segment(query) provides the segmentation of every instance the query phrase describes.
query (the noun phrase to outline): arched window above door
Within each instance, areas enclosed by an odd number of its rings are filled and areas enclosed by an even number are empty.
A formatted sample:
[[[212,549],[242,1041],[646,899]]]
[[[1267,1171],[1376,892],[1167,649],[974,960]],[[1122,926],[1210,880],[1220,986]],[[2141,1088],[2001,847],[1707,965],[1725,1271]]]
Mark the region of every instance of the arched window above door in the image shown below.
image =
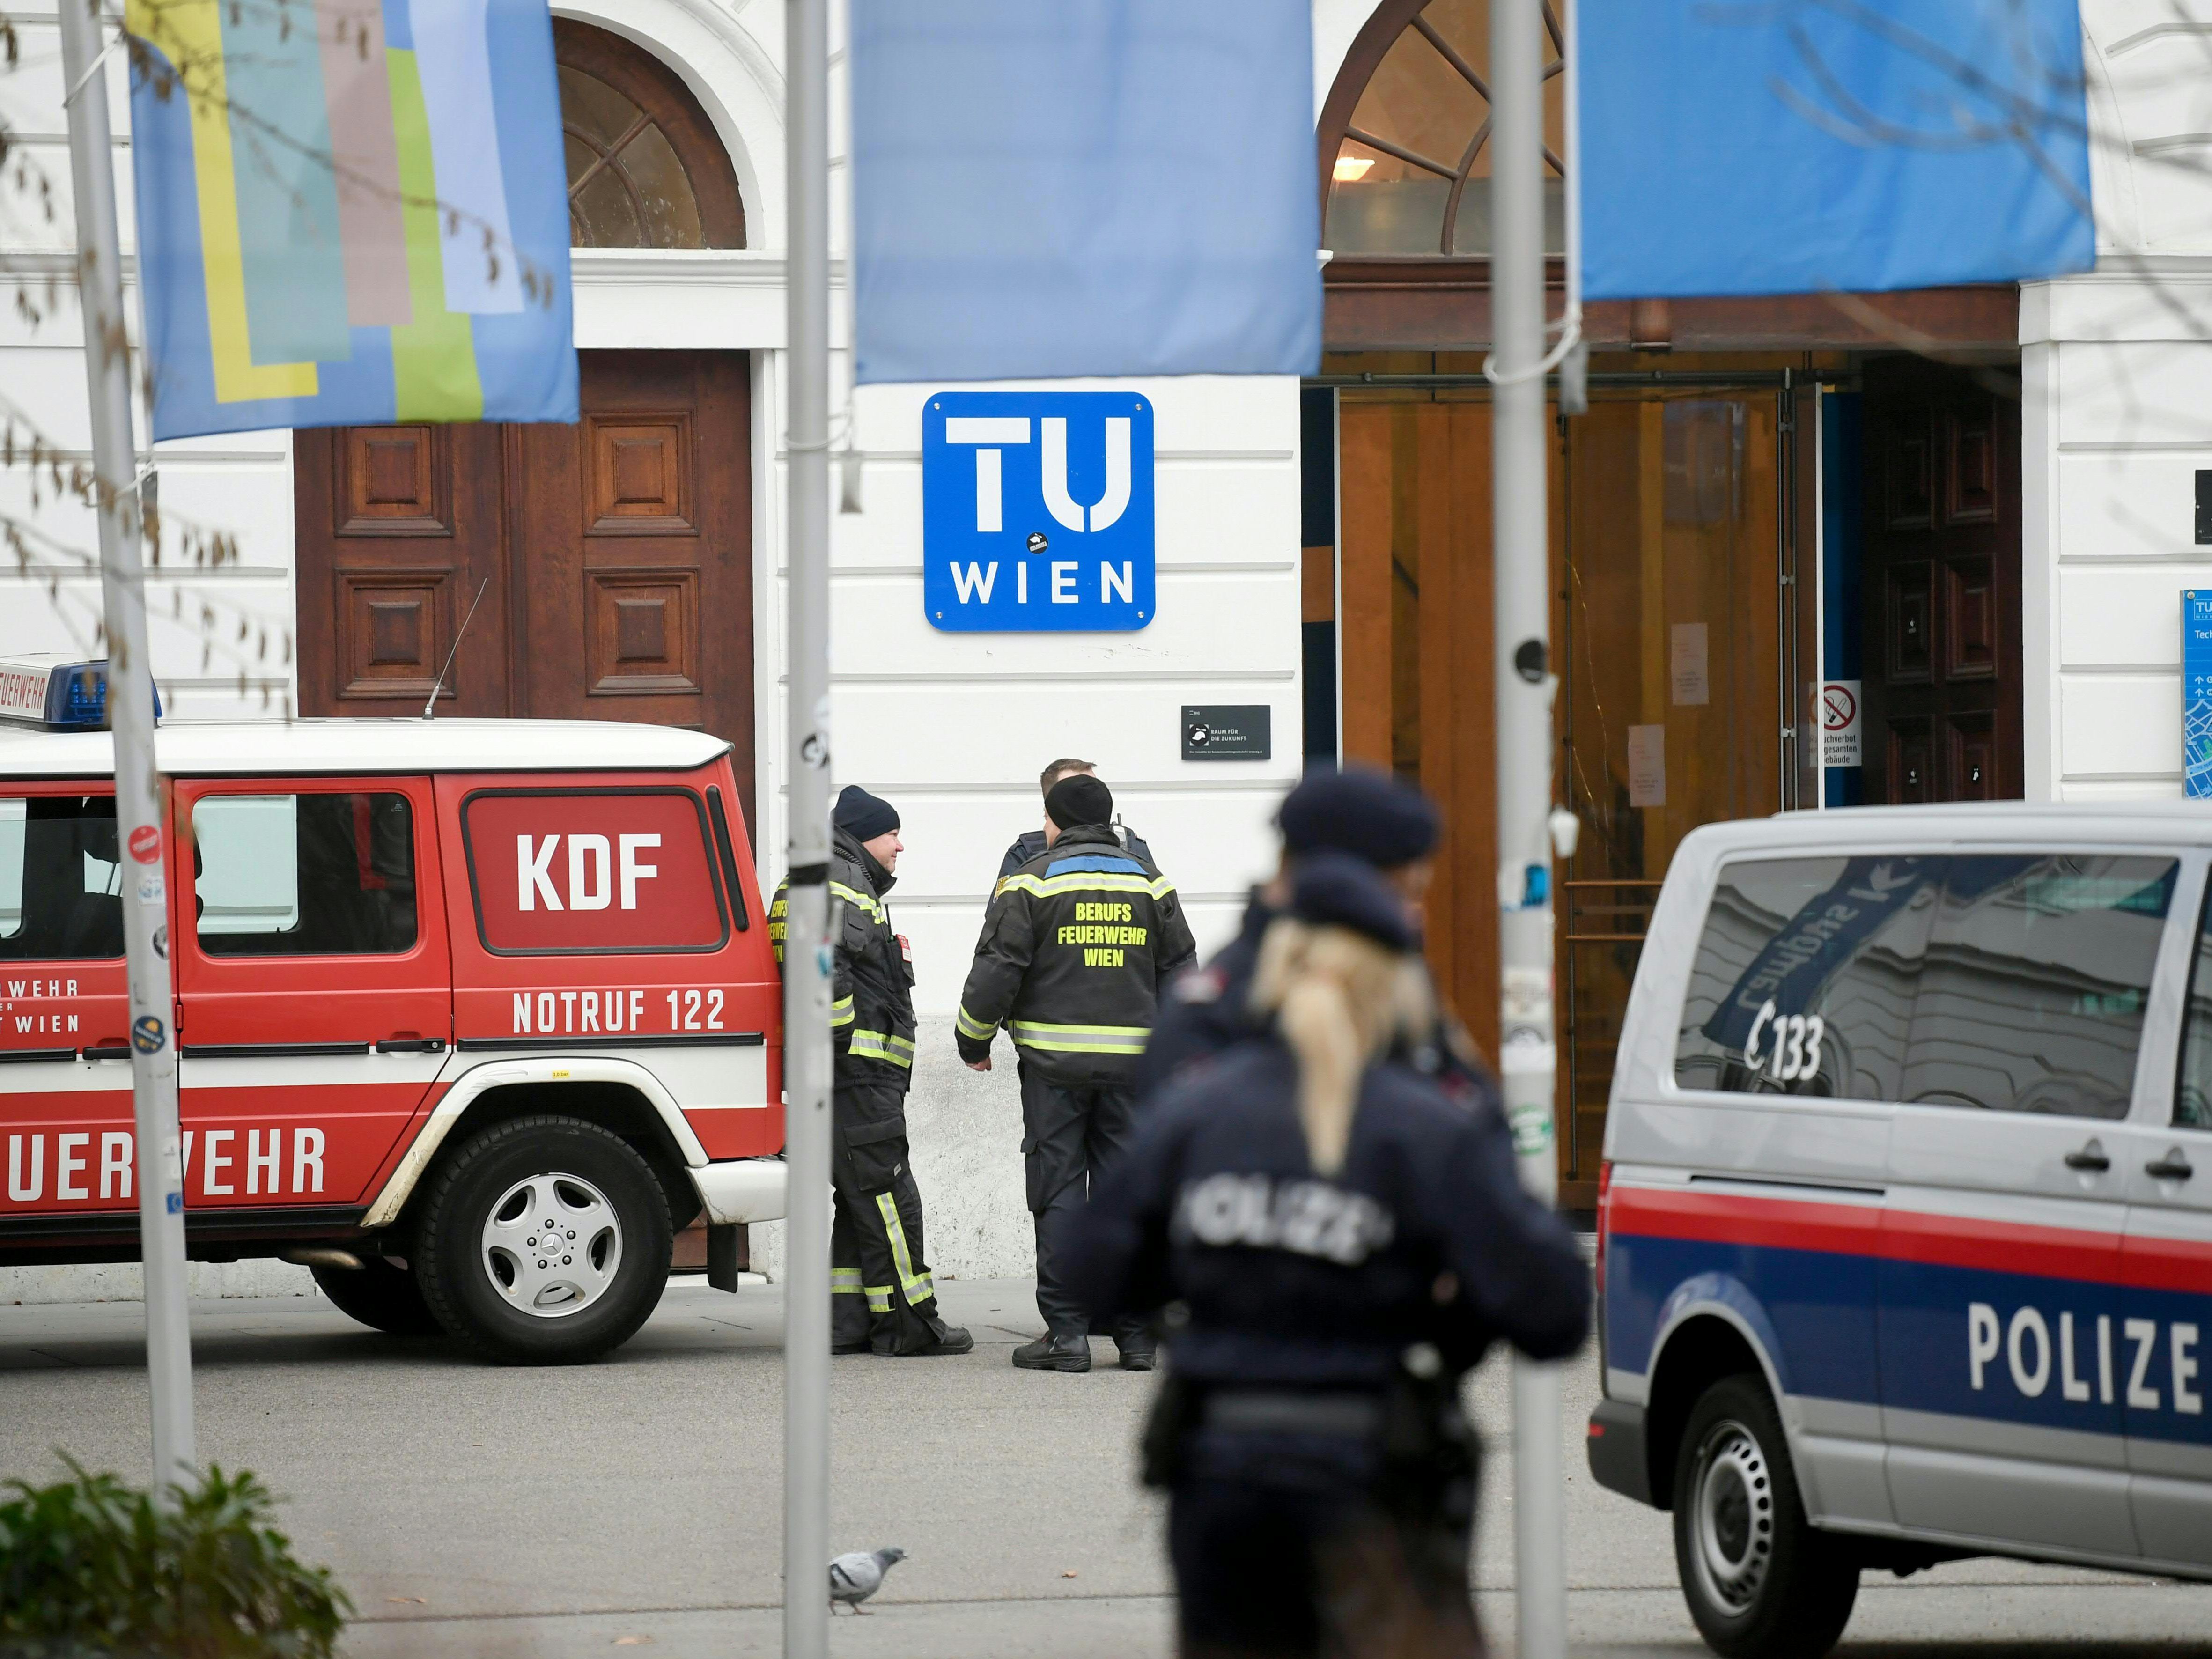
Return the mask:
[[[735,173],[721,140],[690,89],[674,72],[648,52],[612,33],[566,19],[555,22],[573,245],[579,247],[739,248],[745,246],[744,218]]]
[[[1322,111],[1319,133],[1326,190],[1323,241],[1338,255],[1487,255],[1490,251],[1490,116],[1488,59],[1491,0],[1384,0],[1353,43]],[[1540,7],[1547,35],[1545,89],[1547,250],[1564,252],[1564,33],[1553,0],[1498,0]]]

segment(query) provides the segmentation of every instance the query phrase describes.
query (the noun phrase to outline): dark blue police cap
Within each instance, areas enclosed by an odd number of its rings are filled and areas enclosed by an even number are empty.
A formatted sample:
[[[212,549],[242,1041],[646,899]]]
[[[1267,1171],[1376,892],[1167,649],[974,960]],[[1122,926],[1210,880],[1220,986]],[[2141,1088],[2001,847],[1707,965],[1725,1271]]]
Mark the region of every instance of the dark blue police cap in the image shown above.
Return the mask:
[[[1344,853],[1326,850],[1301,858],[1293,874],[1290,913],[1311,924],[1343,927],[1360,933],[1392,950],[1404,953],[1418,948],[1418,934],[1407,914],[1403,897],[1370,863]]]
[[[1440,815],[1425,795],[1379,769],[1355,763],[1339,769],[1310,771],[1283,801],[1278,820],[1287,852],[1298,858],[1325,850],[1341,852],[1386,870],[1407,864],[1432,853],[1440,833]]]

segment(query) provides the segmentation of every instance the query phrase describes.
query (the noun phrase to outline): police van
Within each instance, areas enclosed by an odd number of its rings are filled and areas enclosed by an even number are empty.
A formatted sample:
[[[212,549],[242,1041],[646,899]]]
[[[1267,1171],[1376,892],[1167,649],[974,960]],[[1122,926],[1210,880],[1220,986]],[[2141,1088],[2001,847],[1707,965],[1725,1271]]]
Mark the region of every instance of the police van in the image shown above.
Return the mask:
[[[1816,1654],[1842,1632],[1863,1566],[1903,1571],[1982,1553],[2212,1580],[2212,910],[2207,905],[2212,815],[2178,801],[2103,808],[2010,805],[1863,810],[1711,826],[1685,838],[1667,876],[1638,970],[1618,1050],[1599,1206],[1603,1399],[1589,1423],[1589,1462],[1601,1484],[1672,1512],[1680,1576],[1696,1623],[1723,1655]]]
[[[386,1332],[450,1332],[489,1358],[541,1362],[589,1358],[627,1340],[658,1304],[678,1230],[704,1220],[710,1279],[735,1290],[749,1223],[784,1214],[780,992],[727,743],[694,732],[629,724],[436,719],[166,725],[157,732],[167,890],[153,873],[155,847],[118,844],[112,756],[98,667],[27,657],[0,661],[0,1266],[137,1259],[137,1170],[122,905],[161,905],[175,998],[187,1252],[198,1260],[276,1257],[305,1264],[338,1309]]]

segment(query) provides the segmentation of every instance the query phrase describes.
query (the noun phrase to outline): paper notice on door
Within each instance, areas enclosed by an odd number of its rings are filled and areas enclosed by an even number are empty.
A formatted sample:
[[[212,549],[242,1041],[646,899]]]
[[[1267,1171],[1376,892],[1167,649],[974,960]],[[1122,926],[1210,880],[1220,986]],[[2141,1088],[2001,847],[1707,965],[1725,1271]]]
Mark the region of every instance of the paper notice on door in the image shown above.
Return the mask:
[[[1674,706],[1703,706],[1710,703],[1708,625],[1704,623],[1674,623],[1670,629],[1670,660],[1671,700]]]
[[[1665,726],[1660,724],[1627,727],[1627,757],[1631,805],[1638,808],[1663,806],[1666,803]]]

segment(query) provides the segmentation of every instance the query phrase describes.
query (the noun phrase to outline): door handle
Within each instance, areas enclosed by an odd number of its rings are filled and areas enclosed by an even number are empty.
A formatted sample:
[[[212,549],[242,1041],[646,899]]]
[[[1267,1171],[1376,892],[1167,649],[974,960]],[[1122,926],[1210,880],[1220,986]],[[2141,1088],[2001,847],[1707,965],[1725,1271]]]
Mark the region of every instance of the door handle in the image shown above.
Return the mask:
[[[374,1046],[377,1054],[436,1054],[444,1052],[447,1046],[445,1040],[437,1038],[389,1038],[377,1042]]]
[[[2100,1173],[2110,1170],[2111,1161],[2098,1139],[2093,1139],[2081,1148],[2066,1154],[2063,1160],[2068,1168],[2077,1170]]]
[[[2155,1178],[2162,1180],[2185,1181],[2193,1176],[2193,1168],[2179,1148],[2172,1147],[2161,1158],[2145,1165],[2146,1172]]]

